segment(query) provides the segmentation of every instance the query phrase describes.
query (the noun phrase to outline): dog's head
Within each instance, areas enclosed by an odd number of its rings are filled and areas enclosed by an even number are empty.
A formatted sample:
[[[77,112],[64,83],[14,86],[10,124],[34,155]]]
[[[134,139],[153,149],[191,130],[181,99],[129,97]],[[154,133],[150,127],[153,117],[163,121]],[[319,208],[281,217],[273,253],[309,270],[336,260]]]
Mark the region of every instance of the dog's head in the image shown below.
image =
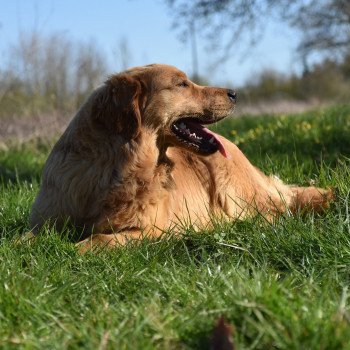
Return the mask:
[[[111,77],[107,81],[103,91],[98,97],[93,110],[94,118],[110,133],[116,133],[128,140],[138,138],[143,127],[151,128],[157,135],[158,144],[162,147],[173,146],[184,148],[201,155],[208,155],[220,150],[225,156],[225,151],[218,137],[212,132],[203,126],[217,122],[227,116],[234,108],[236,96],[234,91],[222,88],[206,87],[197,85],[190,81],[184,73],[172,66],[154,64],[142,67],[137,67]]]

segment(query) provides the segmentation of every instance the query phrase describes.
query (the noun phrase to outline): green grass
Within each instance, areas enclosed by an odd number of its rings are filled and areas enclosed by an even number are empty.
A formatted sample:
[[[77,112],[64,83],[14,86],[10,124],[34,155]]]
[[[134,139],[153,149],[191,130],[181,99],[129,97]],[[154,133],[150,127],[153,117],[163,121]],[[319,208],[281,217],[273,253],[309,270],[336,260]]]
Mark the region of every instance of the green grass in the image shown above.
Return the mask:
[[[54,234],[44,234],[31,245],[15,245],[12,240],[28,228],[27,220],[31,204],[37,191],[41,168],[49,150],[45,144],[34,143],[0,152],[0,174],[1,178],[0,215],[1,234],[0,257],[0,349],[206,349],[214,321],[222,314],[235,326],[234,342],[239,349],[350,349],[350,308],[349,304],[350,262],[350,215],[349,211],[350,177],[350,106],[339,106],[296,116],[266,116],[228,120],[217,126],[216,130],[238,143],[251,161],[266,172],[278,174],[283,180],[307,185],[310,181],[320,186],[335,186],[338,190],[338,200],[324,216],[282,217],[272,226],[259,217],[248,221],[216,224],[213,230],[200,233],[184,232],[184,238],[141,243],[98,254],[79,255],[72,244]]]

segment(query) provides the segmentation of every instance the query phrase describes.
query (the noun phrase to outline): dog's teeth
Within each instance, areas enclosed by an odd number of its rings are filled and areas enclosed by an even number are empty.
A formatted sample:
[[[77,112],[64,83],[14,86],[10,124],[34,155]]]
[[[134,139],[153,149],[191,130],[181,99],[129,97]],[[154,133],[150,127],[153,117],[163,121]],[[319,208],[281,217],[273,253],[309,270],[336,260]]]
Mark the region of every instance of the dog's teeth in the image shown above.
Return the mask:
[[[209,143],[213,144],[214,142],[214,137],[212,137],[209,141]]]

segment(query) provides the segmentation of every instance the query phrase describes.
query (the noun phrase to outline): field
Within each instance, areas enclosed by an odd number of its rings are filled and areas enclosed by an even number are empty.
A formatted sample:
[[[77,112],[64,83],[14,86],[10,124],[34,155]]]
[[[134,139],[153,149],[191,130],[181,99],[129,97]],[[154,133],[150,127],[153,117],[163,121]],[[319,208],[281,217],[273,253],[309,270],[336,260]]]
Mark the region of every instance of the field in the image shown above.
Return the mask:
[[[14,143],[0,151],[0,226],[1,234],[0,257],[0,349],[206,349],[215,320],[223,314],[235,328],[234,341],[237,349],[350,349],[350,308],[349,304],[350,260],[350,105],[343,105],[297,115],[262,116],[230,119],[214,127],[216,131],[236,142],[254,164],[269,174],[274,173],[288,183],[311,184],[324,187],[335,186],[338,199],[324,215],[286,216],[280,218],[273,224],[268,223],[260,216],[245,222],[216,222],[214,230],[197,233],[187,230],[181,239],[172,238],[160,241],[150,241],[96,254],[79,255],[73,244],[51,232],[42,235],[31,245],[16,245],[13,240],[28,229],[27,219],[40,179],[41,168],[50,149],[50,143],[38,140],[21,145]]]

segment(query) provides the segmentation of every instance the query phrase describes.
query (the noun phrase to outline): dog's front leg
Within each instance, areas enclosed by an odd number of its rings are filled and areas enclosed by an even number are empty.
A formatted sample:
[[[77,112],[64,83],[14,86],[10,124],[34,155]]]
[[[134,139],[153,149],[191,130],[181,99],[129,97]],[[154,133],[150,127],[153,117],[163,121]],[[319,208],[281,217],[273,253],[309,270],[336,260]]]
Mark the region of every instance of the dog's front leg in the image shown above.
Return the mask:
[[[93,234],[84,240],[76,244],[80,253],[84,253],[88,251],[92,251],[95,252],[101,249],[108,248],[112,248],[118,246],[122,246],[126,244],[131,241],[135,242],[140,241],[144,238],[150,238],[160,236],[152,231],[147,233],[138,229],[134,229],[115,233],[110,233],[106,234],[102,233],[97,234]]]

